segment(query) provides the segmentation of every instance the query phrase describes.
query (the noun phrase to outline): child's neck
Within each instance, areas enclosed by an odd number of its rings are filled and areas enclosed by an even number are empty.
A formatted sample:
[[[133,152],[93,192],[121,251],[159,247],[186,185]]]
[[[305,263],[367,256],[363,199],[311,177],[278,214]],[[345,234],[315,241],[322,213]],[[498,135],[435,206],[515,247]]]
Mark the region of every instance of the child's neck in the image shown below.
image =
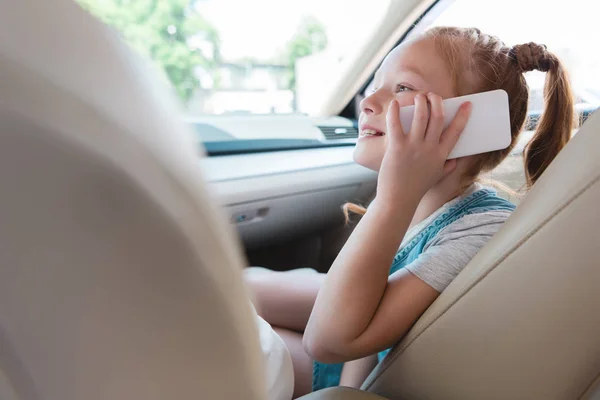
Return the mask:
[[[429,190],[421,200],[411,222],[410,227],[412,227],[424,220],[449,201],[453,199],[462,193],[464,189],[464,186],[449,180],[443,180]]]

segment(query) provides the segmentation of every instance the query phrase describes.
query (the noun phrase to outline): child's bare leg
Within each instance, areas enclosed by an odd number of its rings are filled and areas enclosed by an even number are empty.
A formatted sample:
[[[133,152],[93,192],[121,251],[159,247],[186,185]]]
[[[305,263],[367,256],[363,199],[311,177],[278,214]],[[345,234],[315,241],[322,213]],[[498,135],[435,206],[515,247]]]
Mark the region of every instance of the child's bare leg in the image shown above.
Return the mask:
[[[368,376],[378,363],[377,354],[360,359],[351,361],[344,364],[340,380],[340,386],[344,386],[359,389]]]
[[[305,269],[282,272],[273,271],[262,268],[251,267],[246,269],[245,278],[253,297],[253,301],[259,315],[274,327],[286,329],[302,333],[305,328],[316,299],[317,294],[326,275]]]
[[[292,358],[292,362],[294,374],[294,391],[293,397],[296,398],[302,396],[311,392],[312,388],[312,379],[313,361],[304,350],[302,343],[302,334],[300,333],[285,329],[278,328],[274,328],[275,332],[282,338],[288,349]]]
[[[270,324],[274,330],[283,340],[292,358],[295,382],[294,387],[294,398],[310,393],[312,389],[312,377],[313,361],[305,351],[302,344],[302,335],[304,331],[325,275],[311,270],[295,270],[284,272],[277,272],[262,268],[252,267],[246,269],[245,278],[251,292],[254,304],[260,316]]]

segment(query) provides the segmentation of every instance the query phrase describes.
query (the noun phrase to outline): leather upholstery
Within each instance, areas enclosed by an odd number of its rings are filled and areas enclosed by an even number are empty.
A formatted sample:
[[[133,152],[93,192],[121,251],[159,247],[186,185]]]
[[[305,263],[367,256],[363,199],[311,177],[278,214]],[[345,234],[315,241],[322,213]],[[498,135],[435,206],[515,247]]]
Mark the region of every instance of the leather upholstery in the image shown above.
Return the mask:
[[[23,0],[3,2],[0,17],[0,172],[2,199],[0,207],[0,394],[3,399],[94,400],[117,399],[265,399],[263,368],[255,319],[240,275],[244,262],[237,239],[206,190],[199,170],[191,133],[183,125],[170,94],[158,83],[160,79],[122,45],[117,36],[69,0],[43,1]]]

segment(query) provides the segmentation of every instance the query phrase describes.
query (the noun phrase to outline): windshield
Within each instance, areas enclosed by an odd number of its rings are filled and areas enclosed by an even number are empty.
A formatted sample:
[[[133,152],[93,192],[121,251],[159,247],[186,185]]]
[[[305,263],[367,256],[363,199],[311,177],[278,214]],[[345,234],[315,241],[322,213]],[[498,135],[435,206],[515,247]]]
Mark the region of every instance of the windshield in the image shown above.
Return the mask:
[[[134,49],[154,61],[165,75],[190,116],[221,115],[289,114],[308,112],[310,103],[319,100],[321,88],[336,79],[336,68],[345,57],[361,48],[383,16],[390,0],[371,0],[367,7],[364,0],[159,0],[78,0],[81,5],[109,25],[115,28]]]

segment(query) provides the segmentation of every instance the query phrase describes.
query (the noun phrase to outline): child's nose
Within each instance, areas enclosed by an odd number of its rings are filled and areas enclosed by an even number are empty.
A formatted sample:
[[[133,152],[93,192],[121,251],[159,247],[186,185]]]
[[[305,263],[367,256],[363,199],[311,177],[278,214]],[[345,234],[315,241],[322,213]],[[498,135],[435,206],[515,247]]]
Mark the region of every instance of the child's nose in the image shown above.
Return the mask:
[[[361,111],[368,115],[371,114],[380,114],[383,110],[382,104],[379,98],[381,96],[377,96],[377,92],[376,92],[368,96],[363,99],[360,104]]]

